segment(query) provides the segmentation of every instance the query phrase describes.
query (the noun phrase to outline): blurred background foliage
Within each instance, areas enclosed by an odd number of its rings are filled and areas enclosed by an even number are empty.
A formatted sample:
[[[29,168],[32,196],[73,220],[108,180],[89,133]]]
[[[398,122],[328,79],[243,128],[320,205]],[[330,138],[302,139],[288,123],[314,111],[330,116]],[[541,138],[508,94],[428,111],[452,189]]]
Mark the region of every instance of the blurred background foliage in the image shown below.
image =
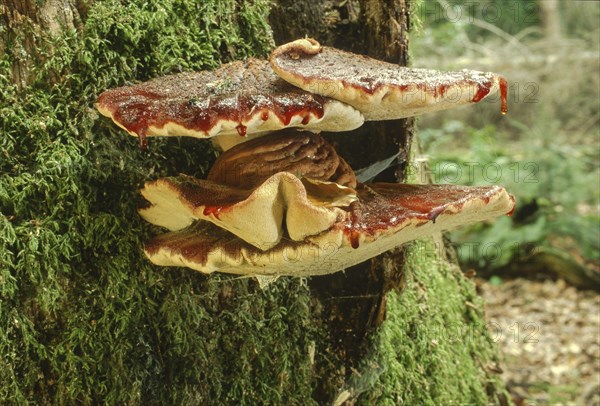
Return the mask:
[[[505,76],[509,83],[509,115],[501,116],[498,95],[477,105],[421,117],[418,122],[422,151],[428,160],[429,174],[435,182],[473,185],[498,184],[506,186],[518,199],[514,216],[452,233],[462,264],[491,275],[528,274],[561,276],[579,286],[598,288],[600,224],[600,74],[600,6],[599,2],[573,1],[494,0],[484,1],[424,1],[414,10],[421,22],[418,33],[411,38],[413,66],[443,69],[472,69],[497,72]]]

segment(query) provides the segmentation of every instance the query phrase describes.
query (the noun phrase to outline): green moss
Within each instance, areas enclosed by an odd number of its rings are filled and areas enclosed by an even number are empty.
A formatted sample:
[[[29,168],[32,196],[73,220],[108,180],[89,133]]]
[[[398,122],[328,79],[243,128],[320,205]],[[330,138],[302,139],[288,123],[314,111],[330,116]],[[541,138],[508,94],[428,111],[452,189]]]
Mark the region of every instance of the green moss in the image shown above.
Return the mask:
[[[363,373],[373,381],[367,386],[368,390],[361,398],[361,404],[406,405],[498,404],[498,394],[504,394],[500,378],[489,370],[497,363],[495,347],[486,330],[482,300],[477,295],[473,282],[465,278],[460,269],[440,258],[438,251],[431,240],[423,240],[412,243],[408,253],[405,269],[405,286],[401,292],[392,292],[388,297],[388,308],[387,319],[374,339],[372,351]],[[364,391],[365,382],[362,377],[354,379]]]
[[[426,0],[410,0],[409,4],[410,20],[410,35],[421,35],[423,30],[424,5]]]
[[[207,144],[195,140],[151,139],[149,152],[138,150],[136,142],[94,111],[93,104],[101,90],[165,73],[217,66],[226,60],[266,54],[273,44],[267,20],[269,2],[204,1],[125,2],[95,2],[86,15],[82,33],[68,32],[59,38],[44,38],[46,61],[35,69],[35,82],[21,92],[10,81],[13,56],[10,43],[0,59],[0,346],[0,403],[48,402],[71,403],[198,403],[203,400],[270,399],[276,402],[298,403],[311,391],[307,351],[315,331],[308,322],[308,290],[297,280],[282,280],[265,293],[249,280],[216,275],[209,278],[188,270],[151,267],[140,249],[153,230],[137,218],[137,191],[144,180],[181,172],[202,176],[214,154]]]

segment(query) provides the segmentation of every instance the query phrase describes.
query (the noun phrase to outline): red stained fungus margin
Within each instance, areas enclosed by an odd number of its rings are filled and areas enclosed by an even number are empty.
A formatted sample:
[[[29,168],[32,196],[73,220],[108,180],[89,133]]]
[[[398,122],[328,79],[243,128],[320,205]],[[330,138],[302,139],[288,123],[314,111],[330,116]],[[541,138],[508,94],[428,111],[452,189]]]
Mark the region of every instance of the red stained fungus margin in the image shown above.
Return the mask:
[[[161,77],[139,84],[112,89],[104,92],[98,97],[98,105],[100,109],[109,113],[113,120],[130,132],[138,135],[142,148],[147,144],[146,138],[149,134],[151,128],[161,129],[170,122],[176,124],[203,137],[208,137],[209,132],[222,121],[231,121],[237,124],[236,129],[240,136],[246,136],[247,129],[244,123],[257,114],[264,121],[268,120],[270,113],[274,114],[284,126],[288,126],[295,116],[301,117],[302,124],[308,124],[311,116],[322,118],[324,114],[324,108],[329,100],[324,97],[306,92],[292,86],[275,75],[266,61],[251,59],[231,63],[215,71],[183,73]]]

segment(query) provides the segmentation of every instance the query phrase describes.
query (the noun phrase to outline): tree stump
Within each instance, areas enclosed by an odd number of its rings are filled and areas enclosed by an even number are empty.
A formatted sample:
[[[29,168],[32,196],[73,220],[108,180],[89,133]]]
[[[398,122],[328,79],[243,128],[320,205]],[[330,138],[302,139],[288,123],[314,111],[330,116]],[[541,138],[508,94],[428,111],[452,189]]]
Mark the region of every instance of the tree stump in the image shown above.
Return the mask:
[[[384,0],[326,2],[314,9],[308,1],[276,3],[270,15],[271,1],[46,1],[4,1],[0,7],[0,354],[0,403],[243,404],[403,403],[408,404],[497,403],[505,396],[497,375],[495,346],[486,333],[482,307],[472,282],[464,278],[460,270],[440,257],[432,242],[420,242],[324,280],[282,278],[263,291],[254,280],[221,275],[202,275],[186,269],[166,269],[153,266],[143,256],[143,242],[159,231],[143,222],[135,212],[140,200],[137,190],[145,180],[184,173],[202,178],[215,153],[207,143],[188,139],[152,139],[148,151],[138,150],[137,142],[97,114],[93,106],[98,94],[105,89],[173,72],[213,68],[228,60],[267,55],[274,45],[269,18],[279,42],[286,32],[294,37],[309,34],[329,44],[406,65],[409,3]],[[381,179],[396,181],[406,178],[412,132],[412,120],[367,126],[356,133],[330,137],[342,155],[357,169],[388,156],[391,151],[402,151],[398,165],[383,173]],[[306,21],[291,15],[284,20],[276,16],[288,6],[318,22],[305,29]]]

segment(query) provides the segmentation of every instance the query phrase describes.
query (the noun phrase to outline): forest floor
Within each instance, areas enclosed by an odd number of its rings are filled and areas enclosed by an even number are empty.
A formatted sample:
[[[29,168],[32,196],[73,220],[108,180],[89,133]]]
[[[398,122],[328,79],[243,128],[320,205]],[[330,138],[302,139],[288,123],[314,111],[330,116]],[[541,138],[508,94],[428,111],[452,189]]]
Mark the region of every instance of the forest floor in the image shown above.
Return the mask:
[[[486,302],[486,310],[490,335],[497,343],[502,353],[503,376],[517,406],[562,405],[600,405],[600,296],[597,292],[579,290],[560,280],[537,281],[522,279],[500,281],[479,279],[477,284]]]

